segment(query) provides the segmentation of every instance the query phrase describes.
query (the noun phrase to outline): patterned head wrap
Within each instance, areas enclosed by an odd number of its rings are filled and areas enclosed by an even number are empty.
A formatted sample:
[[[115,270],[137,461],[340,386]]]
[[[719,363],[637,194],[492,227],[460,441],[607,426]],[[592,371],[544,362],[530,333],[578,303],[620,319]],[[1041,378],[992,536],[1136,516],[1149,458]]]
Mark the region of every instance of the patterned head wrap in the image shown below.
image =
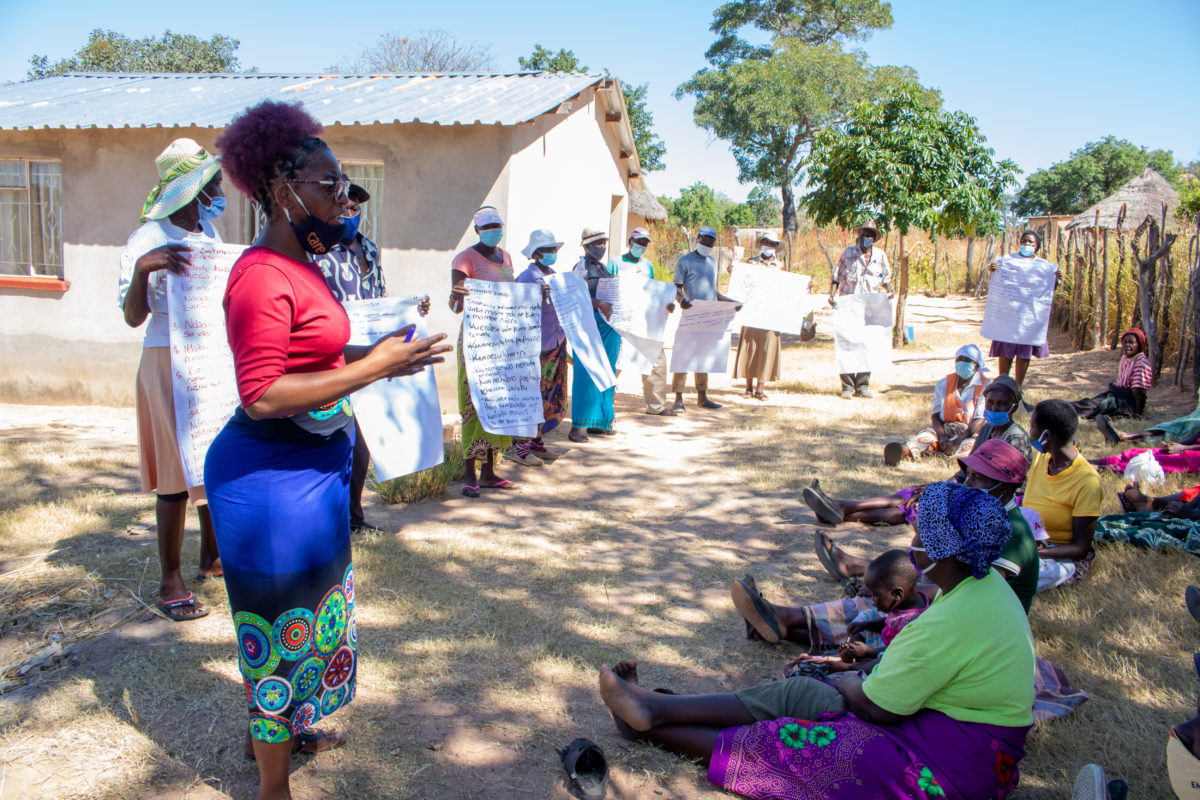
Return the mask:
[[[991,564],[999,555],[1011,534],[1007,511],[998,500],[982,491],[951,482],[928,484],[920,499],[916,526],[929,559],[936,561],[952,557],[971,568],[973,577],[980,579],[986,577]]]

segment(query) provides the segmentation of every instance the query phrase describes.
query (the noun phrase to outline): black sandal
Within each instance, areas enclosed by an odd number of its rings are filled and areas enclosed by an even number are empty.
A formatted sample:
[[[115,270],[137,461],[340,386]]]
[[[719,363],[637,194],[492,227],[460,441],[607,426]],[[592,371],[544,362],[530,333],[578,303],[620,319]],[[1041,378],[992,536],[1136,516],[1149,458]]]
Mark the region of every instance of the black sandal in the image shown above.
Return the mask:
[[[560,758],[568,777],[567,784],[572,794],[584,800],[603,800],[607,792],[608,778],[608,766],[603,751],[593,742],[585,738],[577,738],[564,749],[556,751]]]

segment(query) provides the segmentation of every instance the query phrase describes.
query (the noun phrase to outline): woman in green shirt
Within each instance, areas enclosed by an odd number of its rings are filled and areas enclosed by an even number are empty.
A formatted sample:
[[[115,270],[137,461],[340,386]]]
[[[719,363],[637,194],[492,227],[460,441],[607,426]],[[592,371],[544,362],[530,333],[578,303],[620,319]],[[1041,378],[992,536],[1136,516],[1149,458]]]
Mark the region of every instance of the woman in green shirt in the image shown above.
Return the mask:
[[[902,629],[869,677],[844,672],[828,680],[798,676],[737,693],[710,695],[665,695],[637,687],[635,663],[627,661],[600,671],[600,692],[620,730],[626,737],[646,740],[707,763],[709,780],[728,790],[756,798],[1004,798],[1015,788],[1026,735],[1032,723],[1035,657],[1032,637],[1022,605],[992,565],[1010,537],[1008,514],[1001,502],[981,491],[951,483],[935,483],[922,494],[910,559],[940,591],[928,609]]]

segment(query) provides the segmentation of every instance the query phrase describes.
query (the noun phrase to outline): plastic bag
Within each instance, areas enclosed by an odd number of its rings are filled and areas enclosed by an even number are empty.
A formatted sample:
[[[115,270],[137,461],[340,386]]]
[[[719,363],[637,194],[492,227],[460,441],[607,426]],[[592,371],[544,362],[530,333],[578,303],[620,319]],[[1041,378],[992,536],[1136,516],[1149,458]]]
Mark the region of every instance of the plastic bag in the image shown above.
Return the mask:
[[[1140,490],[1144,492],[1149,488],[1159,486],[1165,482],[1165,475],[1161,465],[1153,458],[1153,451],[1147,450],[1131,458],[1124,472],[1124,477],[1137,485]]]

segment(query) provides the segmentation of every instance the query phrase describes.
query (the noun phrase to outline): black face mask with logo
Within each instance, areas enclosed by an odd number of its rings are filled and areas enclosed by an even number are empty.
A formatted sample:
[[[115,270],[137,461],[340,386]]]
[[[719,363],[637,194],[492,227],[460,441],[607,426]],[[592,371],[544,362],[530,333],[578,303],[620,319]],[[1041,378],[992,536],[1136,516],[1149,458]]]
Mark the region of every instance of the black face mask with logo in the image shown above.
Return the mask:
[[[289,189],[309,217],[305,225],[299,226],[293,222],[288,211],[284,209],[285,215],[301,247],[307,252],[317,255],[324,255],[345,238],[347,230],[346,222],[331,224],[319,219],[309,212],[303,202],[289,184]]]

